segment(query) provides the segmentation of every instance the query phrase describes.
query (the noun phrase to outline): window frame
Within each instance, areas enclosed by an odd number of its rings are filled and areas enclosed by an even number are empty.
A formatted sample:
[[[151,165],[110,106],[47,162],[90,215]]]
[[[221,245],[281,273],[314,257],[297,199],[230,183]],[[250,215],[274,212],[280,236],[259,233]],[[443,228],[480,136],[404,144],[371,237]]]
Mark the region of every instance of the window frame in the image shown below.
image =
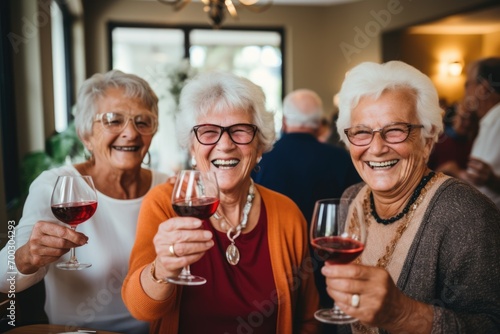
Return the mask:
[[[18,145],[17,138],[18,134],[17,127],[17,120],[15,111],[14,88],[13,55],[8,38],[8,34],[11,30],[10,25],[10,5],[9,1],[1,1],[0,6],[0,92],[1,97],[0,102],[0,118],[2,153],[3,175],[5,198],[8,210],[20,196],[19,181],[19,172]]]
[[[72,108],[75,101],[74,88],[75,84],[74,81],[75,77],[73,69],[73,51],[71,46],[73,41],[72,32],[73,18],[67,4],[67,1],[63,0],[53,0],[59,7],[63,16],[63,29],[64,51],[65,72],[66,96],[66,110],[68,125],[73,119]]]
[[[112,37],[113,29],[118,28],[148,28],[171,29],[175,29],[182,30],[184,34],[184,58],[190,59],[190,49],[191,45],[190,40],[190,32],[193,30],[213,30],[212,27],[204,25],[180,25],[158,24],[140,23],[128,22],[110,21],[107,25],[108,64],[108,70],[113,69],[113,50],[112,46],[113,44]],[[285,75],[286,71],[285,41],[285,29],[282,27],[274,27],[270,26],[266,27],[234,26],[222,26],[218,30],[258,31],[275,32],[279,34],[281,38],[281,43],[280,48],[282,56],[281,72],[282,82],[281,93],[281,99],[283,99],[285,94],[285,87],[286,79]]]

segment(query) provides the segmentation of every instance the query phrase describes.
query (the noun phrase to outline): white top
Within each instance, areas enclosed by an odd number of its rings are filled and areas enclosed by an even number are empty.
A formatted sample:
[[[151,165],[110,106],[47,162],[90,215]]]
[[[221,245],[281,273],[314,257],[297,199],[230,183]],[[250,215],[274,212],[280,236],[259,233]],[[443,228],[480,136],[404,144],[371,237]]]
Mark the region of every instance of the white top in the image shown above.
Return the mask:
[[[79,261],[93,264],[90,268],[74,271],[57,269],[54,264],[69,260],[69,252],[58,261],[39,269],[36,273],[28,275],[20,274],[12,261],[12,250],[7,252],[8,244],[0,253],[0,291],[6,294],[9,290],[9,277],[15,274],[16,293],[24,290],[45,278],[46,299],[45,308],[50,323],[71,326],[78,326],[125,333],[148,333],[148,324],[134,319],[125,306],[121,297],[121,287],[128,270],[129,257],[135,238],[137,218],[143,197],[129,200],[114,199],[98,192],[98,206],[93,218],[77,226],[77,231],[84,233],[89,239],[86,245],[76,248],[76,255]],[[57,222],[51,211],[50,204],[51,193],[58,175],[80,175],[73,166],[64,166],[54,169],[45,171],[31,184],[29,194],[23,209],[23,215],[16,229],[15,236],[16,249],[25,244],[29,239],[34,224],[40,220]],[[152,170],[152,187],[166,181],[167,175]]]
[[[490,165],[495,175],[500,176],[500,145],[499,141],[500,137],[500,103],[489,110],[485,116],[481,119],[478,134],[474,142],[470,156],[476,158]],[[485,186],[477,187],[477,188],[494,202],[499,209],[500,207],[500,194],[497,193]]]

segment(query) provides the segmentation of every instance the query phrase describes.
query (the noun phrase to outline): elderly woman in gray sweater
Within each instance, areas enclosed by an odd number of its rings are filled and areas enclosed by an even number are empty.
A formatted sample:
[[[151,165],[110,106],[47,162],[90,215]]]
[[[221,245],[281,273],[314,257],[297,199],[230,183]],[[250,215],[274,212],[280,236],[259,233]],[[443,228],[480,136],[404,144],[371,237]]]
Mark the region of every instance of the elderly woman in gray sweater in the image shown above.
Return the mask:
[[[427,166],[429,155],[443,127],[437,92],[429,78],[416,69],[402,62],[392,61],[384,64],[362,63],[351,70],[346,77],[340,93],[340,106],[337,128],[348,148],[356,169],[364,182],[347,189],[343,196],[353,198],[354,204],[361,208],[368,233],[365,250],[355,262],[347,265],[325,265],[321,271],[326,277],[328,293],[342,310],[359,321],[340,328],[340,333],[500,333],[500,213],[492,202],[472,187],[458,180],[430,170]]]

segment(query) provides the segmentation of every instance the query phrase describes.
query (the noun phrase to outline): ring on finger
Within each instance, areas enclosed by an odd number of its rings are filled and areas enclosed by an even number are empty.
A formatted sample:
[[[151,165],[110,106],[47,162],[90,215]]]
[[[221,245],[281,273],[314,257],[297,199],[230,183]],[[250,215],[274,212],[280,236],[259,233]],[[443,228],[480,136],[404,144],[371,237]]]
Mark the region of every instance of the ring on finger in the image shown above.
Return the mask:
[[[174,246],[176,244],[173,244],[169,245],[168,249],[171,255],[175,257],[179,257],[178,256],[175,251]]]
[[[353,294],[351,297],[351,306],[355,308],[359,307],[360,301],[360,295],[358,294]]]

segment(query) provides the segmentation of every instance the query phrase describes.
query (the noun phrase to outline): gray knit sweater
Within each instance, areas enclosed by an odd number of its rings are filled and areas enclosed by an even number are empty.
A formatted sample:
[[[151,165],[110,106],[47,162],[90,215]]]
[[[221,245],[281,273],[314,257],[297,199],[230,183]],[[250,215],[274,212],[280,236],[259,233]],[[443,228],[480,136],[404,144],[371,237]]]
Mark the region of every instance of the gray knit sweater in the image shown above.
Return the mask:
[[[434,315],[432,333],[436,334],[463,333],[500,333],[500,212],[491,201],[471,186],[451,177],[439,187],[426,210],[420,227],[411,246],[401,272],[397,285],[404,293],[414,299],[434,306]],[[353,185],[345,191],[343,197],[355,197],[364,184]],[[338,333],[351,333],[350,326],[341,326]]]

